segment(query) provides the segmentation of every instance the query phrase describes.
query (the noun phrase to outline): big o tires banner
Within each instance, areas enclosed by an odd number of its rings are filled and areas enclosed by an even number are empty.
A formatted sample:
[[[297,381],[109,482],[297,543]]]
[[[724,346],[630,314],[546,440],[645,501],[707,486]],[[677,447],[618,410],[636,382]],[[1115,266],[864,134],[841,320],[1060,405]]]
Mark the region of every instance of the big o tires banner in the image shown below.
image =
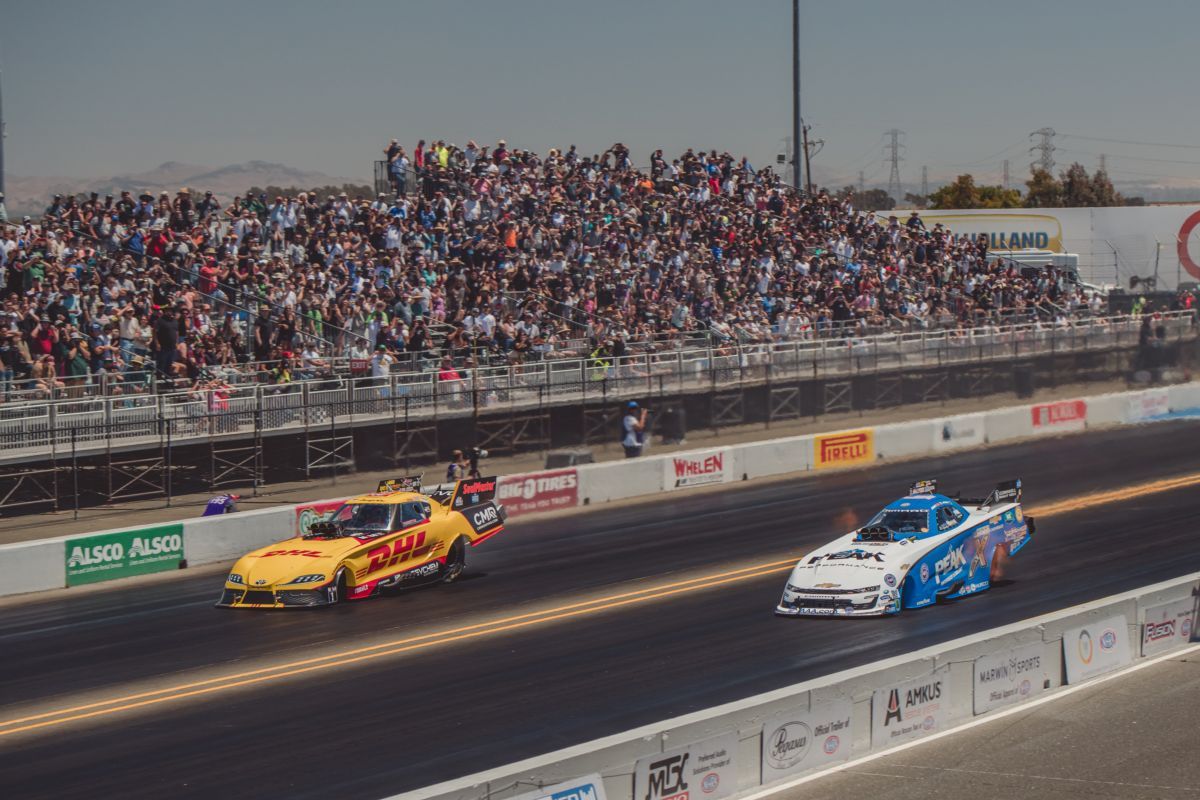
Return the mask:
[[[510,517],[537,512],[543,512],[576,507],[579,503],[577,470],[567,469],[500,477],[497,500],[502,504]]]

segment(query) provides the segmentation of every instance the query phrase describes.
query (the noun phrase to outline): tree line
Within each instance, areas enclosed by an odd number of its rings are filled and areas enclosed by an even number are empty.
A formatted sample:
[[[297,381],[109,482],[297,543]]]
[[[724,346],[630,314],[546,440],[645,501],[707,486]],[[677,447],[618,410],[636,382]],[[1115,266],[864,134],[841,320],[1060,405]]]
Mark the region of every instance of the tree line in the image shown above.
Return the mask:
[[[977,184],[973,175],[964,174],[926,196],[906,192],[903,201],[909,207],[936,209],[984,209],[1137,206],[1146,204],[1142,197],[1126,197],[1117,192],[1106,172],[1098,169],[1091,175],[1082,164],[1074,163],[1056,177],[1044,169],[1035,169],[1025,184],[1026,192],[997,185]],[[855,194],[856,206],[867,211],[881,211],[896,208],[898,201],[880,188]],[[843,195],[854,193],[854,187],[848,186],[841,191]]]

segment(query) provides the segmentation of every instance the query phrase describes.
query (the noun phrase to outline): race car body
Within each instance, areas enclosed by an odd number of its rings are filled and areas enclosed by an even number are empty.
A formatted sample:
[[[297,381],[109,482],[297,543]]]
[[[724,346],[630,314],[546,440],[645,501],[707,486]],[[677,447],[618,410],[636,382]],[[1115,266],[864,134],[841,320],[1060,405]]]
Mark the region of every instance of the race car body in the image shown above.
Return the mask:
[[[400,588],[455,580],[465,568],[466,550],[504,530],[505,509],[495,501],[496,477],[460,481],[422,495],[419,478],[384,480],[376,492],[349,499],[324,519],[311,525],[306,534],[255,550],[238,560],[228,576],[218,606],[268,608],[327,606],[346,600],[359,600],[374,596],[383,588]]]
[[[932,604],[939,598],[953,599],[984,591],[998,578],[1004,560],[1027,545],[1035,529],[1033,518],[1024,517],[1020,503],[1021,485],[1019,480],[1001,484],[984,500],[953,499],[937,493],[934,480],[916,483],[909,495],[885,507],[865,526],[805,555],[791,572],[776,613],[785,616],[867,616],[888,614]]]

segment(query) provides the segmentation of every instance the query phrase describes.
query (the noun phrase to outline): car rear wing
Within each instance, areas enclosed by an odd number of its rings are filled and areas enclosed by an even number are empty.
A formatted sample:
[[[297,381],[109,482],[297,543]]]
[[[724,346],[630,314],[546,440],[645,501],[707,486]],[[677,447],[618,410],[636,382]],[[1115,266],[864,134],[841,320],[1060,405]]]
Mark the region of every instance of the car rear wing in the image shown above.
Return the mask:
[[[1022,484],[1020,479],[1000,483],[987,497],[981,500],[977,499],[957,498],[959,503],[963,505],[970,505],[982,508],[987,508],[1006,503],[1019,503],[1022,495]]]

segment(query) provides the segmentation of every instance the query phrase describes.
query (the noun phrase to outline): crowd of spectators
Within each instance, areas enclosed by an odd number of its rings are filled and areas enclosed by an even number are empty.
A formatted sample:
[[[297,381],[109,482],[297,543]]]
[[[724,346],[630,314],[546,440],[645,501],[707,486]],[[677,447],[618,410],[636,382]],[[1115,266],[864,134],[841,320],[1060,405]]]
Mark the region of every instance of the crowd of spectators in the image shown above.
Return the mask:
[[[199,387],[224,383],[248,371],[275,385],[325,373],[332,358],[355,358],[377,374],[402,361],[444,373],[480,363],[507,363],[564,355],[618,356],[635,348],[671,346],[693,336],[719,343],[862,334],[896,328],[995,324],[1035,312],[1045,318],[1100,306],[1102,300],[1050,272],[1026,277],[1017,266],[989,256],[983,241],[957,237],[939,225],[928,230],[919,217],[882,219],[856,209],[854,196],[798,195],[773,172],[726,153],[690,149],[671,159],[657,149],[640,169],[620,142],[595,156],[558,148],[541,155],[500,142],[490,147],[421,141],[410,154],[394,139],[385,150],[391,191],[372,197],[246,194],[225,205],[209,191],[55,198],[40,220],[27,218],[0,231],[0,382],[44,394],[105,377],[117,392],[146,392],[153,382]]]

